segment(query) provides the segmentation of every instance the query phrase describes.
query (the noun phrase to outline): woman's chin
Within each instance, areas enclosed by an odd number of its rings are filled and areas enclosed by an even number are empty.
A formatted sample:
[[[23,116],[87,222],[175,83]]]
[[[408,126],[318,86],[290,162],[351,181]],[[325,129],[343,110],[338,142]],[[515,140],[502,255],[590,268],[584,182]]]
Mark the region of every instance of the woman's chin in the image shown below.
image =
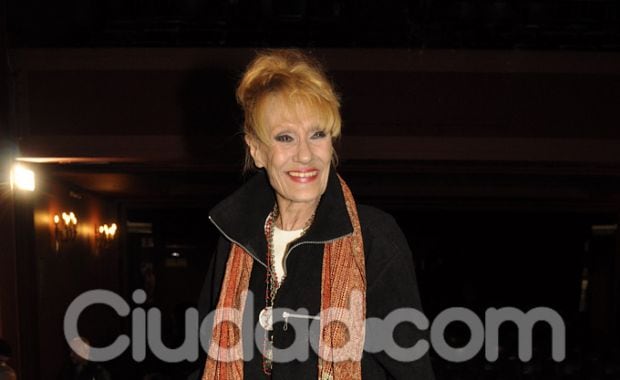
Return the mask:
[[[315,191],[313,192],[297,192],[293,194],[281,196],[284,200],[294,203],[308,205],[315,205],[320,200],[321,194]]]

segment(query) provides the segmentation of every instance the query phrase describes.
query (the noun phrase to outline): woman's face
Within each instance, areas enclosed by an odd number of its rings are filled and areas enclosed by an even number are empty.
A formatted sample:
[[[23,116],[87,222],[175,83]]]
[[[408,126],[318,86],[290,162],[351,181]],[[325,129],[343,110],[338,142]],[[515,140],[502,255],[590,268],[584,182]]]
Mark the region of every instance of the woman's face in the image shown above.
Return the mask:
[[[271,185],[274,189],[281,208],[282,202],[303,203],[312,206],[316,205],[326,188],[328,179],[333,150],[331,137],[319,123],[320,119],[316,111],[302,105],[290,106],[277,97],[273,96],[265,100],[263,107],[262,120],[267,132],[268,142],[264,143],[255,138],[245,137],[250,148],[250,152],[257,167],[266,169]]]

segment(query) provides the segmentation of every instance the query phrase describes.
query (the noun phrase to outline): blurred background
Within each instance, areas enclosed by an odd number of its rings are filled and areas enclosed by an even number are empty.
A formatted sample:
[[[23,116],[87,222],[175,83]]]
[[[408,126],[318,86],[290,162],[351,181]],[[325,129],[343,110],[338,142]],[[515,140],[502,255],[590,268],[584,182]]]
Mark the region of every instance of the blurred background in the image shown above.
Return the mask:
[[[342,96],[344,136],[338,147],[341,172],[359,201],[393,213],[411,244],[425,311],[430,319],[448,307],[469,307],[483,319],[487,307],[513,306],[525,311],[538,306],[552,307],[563,317],[567,328],[566,360],[556,363],[551,358],[550,329],[542,323],[534,328],[534,355],[528,363],[518,360],[517,328],[507,323],[500,328],[500,359],[489,363],[483,353],[464,363],[451,363],[432,353],[437,379],[620,379],[620,231],[620,2],[613,0],[398,0],[384,1],[308,0],[88,0],[53,2],[38,0],[1,0],[0,27],[0,336],[13,348],[9,363],[22,379],[56,379],[71,363],[61,324],[67,307],[76,296],[89,289],[109,289],[129,300],[134,289],[144,289],[148,298],[141,307],[158,307],[163,313],[163,342],[174,348],[183,340],[183,311],[195,305],[218,235],[207,219],[209,209],[242,183],[243,144],[239,133],[241,116],[234,99],[235,82],[258,48],[297,47],[308,49],[322,61]],[[113,379],[182,379],[191,369],[191,363],[166,364],[149,354],[143,362],[132,361],[129,350],[123,357],[101,364]],[[129,333],[130,319],[117,316],[109,307],[97,306],[87,309],[80,320],[80,333],[97,346],[109,345],[119,334]],[[456,348],[469,342],[468,327],[458,322],[447,327],[445,339]]]

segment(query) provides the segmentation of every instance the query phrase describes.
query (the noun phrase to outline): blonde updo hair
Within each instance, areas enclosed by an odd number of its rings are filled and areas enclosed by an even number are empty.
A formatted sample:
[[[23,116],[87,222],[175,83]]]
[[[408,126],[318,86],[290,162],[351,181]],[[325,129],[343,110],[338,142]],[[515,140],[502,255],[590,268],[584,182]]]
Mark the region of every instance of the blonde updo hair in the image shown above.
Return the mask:
[[[247,66],[236,92],[236,98],[244,113],[243,131],[246,135],[263,143],[269,144],[268,129],[264,124],[262,114],[266,99],[272,96],[277,96],[288,106],[292,108],[301,105],[318,113],[322,129],[335,141],[340,135],[341,130],[340,101],[333,87],[318,61],[296,49],[282,49],[274,50],[270,49],[259,52],[252,62]],[[245,170],[254,169],[254,164],[246,144]]]

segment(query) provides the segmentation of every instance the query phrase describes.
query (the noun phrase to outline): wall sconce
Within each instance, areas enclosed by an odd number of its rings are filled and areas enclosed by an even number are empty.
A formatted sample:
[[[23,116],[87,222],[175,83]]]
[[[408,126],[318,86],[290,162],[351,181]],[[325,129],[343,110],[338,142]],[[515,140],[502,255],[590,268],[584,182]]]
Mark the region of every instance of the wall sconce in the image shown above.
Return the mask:
[[[112,223],[109,227],[107,224],[101,225],[97,228],[96,233],[96,241],[100,247],[108,247],[111,241],[115,238],[117,231],[117,227],[116,223]]]
[[[35,180],[35,173],[31,170],[18,163],[13,165],[10,172],[10,180],[11,188],[15,188],[21,190],[33,192],[36,187]]]
[[[55,234],[56,242],[63,241],[74,241],[77,237],[77,225],[78,221],[74,213],[75,212],[62,212],[61,216],[57,215],[59,214],[54,215],[53,219],[55,226]]]

